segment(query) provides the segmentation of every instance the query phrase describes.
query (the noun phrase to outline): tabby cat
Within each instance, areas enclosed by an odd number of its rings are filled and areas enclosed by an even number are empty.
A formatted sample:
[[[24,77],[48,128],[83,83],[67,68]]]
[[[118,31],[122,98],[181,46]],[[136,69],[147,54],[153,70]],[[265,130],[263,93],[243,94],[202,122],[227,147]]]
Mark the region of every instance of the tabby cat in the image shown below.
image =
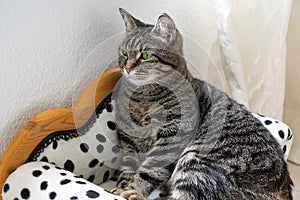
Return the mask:
[[[280,146],[268,131],[246,108],[206,82],[193,78],[186,66],[182,48],[183,42],[181,34],[177,30],[173,20],[166,14],[160,15],[155,25],[148,25],[133,17],[125,9],[120,9],[126,28],[126,36],[119,48],[119,63],[122,73],[122,77],[113,95],[115,103],[115,117],[118,127],[118,135],[123,153],[123,161],[121,171],[116,188],[111,191],[115,194],[120,195],[130,200],[139,200],[146,199],[153,190],[160,187],[168,191],[166,199],[173,200],[248,200],[252,199],[273,200],[292,199],[291,191],[292,183]]]

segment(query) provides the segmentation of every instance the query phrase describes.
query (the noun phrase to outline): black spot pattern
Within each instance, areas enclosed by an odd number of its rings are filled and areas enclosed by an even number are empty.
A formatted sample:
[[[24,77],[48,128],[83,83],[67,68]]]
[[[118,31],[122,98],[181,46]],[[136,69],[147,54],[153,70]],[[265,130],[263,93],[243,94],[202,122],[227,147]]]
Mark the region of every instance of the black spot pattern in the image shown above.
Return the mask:
[[[95,175],[91,175],[87,180],[90,182],[93,182],[95,179]]]
[[[99,193],[93,190],[89,190],[86,192],[86,196],[93,199],[96,198],[97,198],[101,195]]]
[[[76,181],[77,184],[81,184],[82,185],[86,184],[86,182],[82,181]]]
[[[292,130],[288,129],[288,139],[289,141],[292,137],[291,131]]]
[[[89,148],[88,144],[84,143],[81,143],[80,146],[80,148],[83,153],[87,153],[89,149]]]
[[[283,153],[286,153],[287,147],[285,144],[283,147]]]
[[[57,195],[56,192],[52,192],[49,194],[49,198],[52,200],[55,199]]]
[[[10,188],[9,184],[7,183],[6,183],[3,188],[4,193],[8,192]]]
[[[47,157],[45,156],[43,157],[42,157],[40,161],[47,162],[49,162]]]
[[[97,151],[98,153],[102,153],[104,149],[103,145],[99,144],[97,147]]]
[[[272,121],[268,120],[266,120],[264,121],[265,125],[269,125],[272,124]]]
[[[19,198],[14,198],[14,200],[19,200]]]
[[[113,109],[111,104],[107,104],[106,108],[107,112],[112,112]]]
[[[114,122],[110,121],[109,122],[108,120],[107,125],[109,129],[114,131],[115,129],[116,131],[116,124]]]
[[[119,153],[120,151],[120,147],[116,146],[113,146],[112,148],[112,152],[115,153]]]
[[[111,177],[110,180],[116,182],[118,181],[118,177]]]
[[[29,189],[25,188],[23,189],[22,189],[20,194],[21,194],[22,199],[29,199],[30,197],[30,193]]]
[[[61,185],[65,185],[71,182],[71,180],[67,179],[65,179],[60,182]]]
[[[73,162],[71,160],[67,160],[64,164],[64,169],[68,171],[73,172],[75,167]]]
[[[117,159],[117,157],[114,157],[111,161],[111,163],[115,163]]]
[[[110,174],[109,171],[106,171],[103,176],[103,182],[106,182],[108,179]]]
[[[43,181],[40,186],[41,191],[42,190],[46,190],[48,186],[48,182],[47,181]]]
[[[69,199],[71,200],[78,200],[78,197],[74,196]]]
[[[58,146],[58,142],[57,141],[53,141],[52,148],[55,150]]]
[[[50,167],[46,165],[42,166],[44,168],[42,169],[49,170],[50,168]]]
[[[92,168],[96,166],[99,162],[99,160],[95,158],[95,159],[92,160],[89,164],[89,168]]]
[[[105,136],[104,136],[101,134],[97,134],[96,137],[97,140],[102,143],[106,142],[106,140]]]
[[[284,139],[284,132],[281,130],[279,130],[278,133],[280,137],[280,138]]]
[[[50,188],[50,183],[45,180],[41,179],[37,184],[39,190],[43,190],[46,197],[45,199],[60,199],[60,193],[55,193],[58,192]],[[64,169],[69,171],[74,172],[76,164],[77,165],[71,157],[64,157],[66,158],[57,164],[62,168],[57,167],[57,169]],[[99,134],[96,138],[101,144],[96,144],[96,149],[99,153],[103,153],[106,147],[103,143],[107,142],[108,138],[105,134]],[[33,176],[38,177],[44,176],[45,170],[49,170],[54,168],[54,166],[42,164],[42,168],[40,168],[40,172],[37,171],[33,172],[34,169],[31,171]],[[81,142],[80,149],[75,149],[80,153],[87,153],[92,150],[92,146],[88,143]],[[104,166],[104,162],[96,159],[92,159],[87,162],[91,168],[98,166]],[[61,150],[62,145],[61,147],[58,141],[53,138],[51,143],[47,147],[54,150]],[[68,174],[61,172],[63,171],[58,171],[58,175],[61,175],[59,182],[63,185],[68,183],[67,179],[65,179]],[[101,195],[95,191],[91,190],[87,191],[86,196],[90,198],[96,198]],[[23,192],[23,197],[18,197],[21,199],[24,197],[26,198],[26,192],[28,192],[28,196],[32,196],[28,199],[31,199],[34,192],[31,188],[27,188],[31,191],[25,189],[21,191]],[[116,130],[116,125],[113,120],[106,122],[108,120],[105,120],[104,123],[107,123],[107,127],[112,130]],[[39,157],[39,154],[36,158],[42,161],[50,163],[51,159],[50,157],[44,156]],[[120,153],[120,148],[114,145],[111,149],[112,153]],[[112,112],[113,108],[109,102],[105,107],[107,112]],[[107,180],[111,172],[107,171],[103,174],[103,180]],[[72,194],[65,199],[76,199],[81,198],[75,194]],[[86,177],[90,181],[94,181],[96,175],[91,175],[92,173]],[[86,184],[89,182],[80,181],[80,179],[77,179],[76,184]],[[116,162],[117,158],[115,154],[110,158],[112,162]],[[3,187],[4,192],[9,190],[9,185]],[[80,175],[78,178],[82,178],[84,176]],[[72,183],[75,183],[76,178],[74,181],[72,179]],[[16,200],[19,198],[14,198]],[[8,187],[8,189],[5,188]]]
[[[115,170],[113,175],[115,176],[119,176],[120,172],[119,170]]]
[[[32,174],[34,177],[38,177],[43,173],[39,170],[34,170],[32,173]]]

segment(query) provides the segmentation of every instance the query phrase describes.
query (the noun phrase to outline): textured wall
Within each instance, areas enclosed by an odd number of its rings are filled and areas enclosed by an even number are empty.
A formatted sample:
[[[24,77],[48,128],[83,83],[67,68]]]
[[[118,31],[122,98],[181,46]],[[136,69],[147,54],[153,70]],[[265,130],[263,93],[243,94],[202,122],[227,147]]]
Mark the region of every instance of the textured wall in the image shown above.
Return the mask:
[[[188,63],[199,71],[201,76],[210,82],[223,89],[232,93],[232,80],[226,78],[226,71],[235,70],[231,66],[241,66],[246,74],[245,78],[249,91],[245,90],[251,100],[249,104],[250,110],[281,119],[283,105],[285,72],[285,31],[287,27],[289,6],[291,1],[270,0],[266,1],[252,0],[244,1],[178,0],[174,1],[156,0],[146,2],[138,0],[121,0],[117,1],[97,0],[28,0],[24,1],[12,0],[1,0],[0,5],[0,86],[1,93],[0,100],[0,156],[7,145],[22,126],[32,117],[43,110],[55,107],[70,107],[87,84],[103,72],[104,68],[115,60],[118,41],[122,38],[124,26],[117,8],[122,7],[145,22],[154,23],[159,14],[165,12],[172,16],[179,29],[185,37],[185,53]],[[298,44],[290,38],[290,44],[289,70],[288,75],[293,75],[298,51],[292,46]],[[288,102],[292,102],[290,110],[299,105],[288,90],[289,99],[285,102],[288,109]],[[228,30],[220,36],[223,49],[220,50],[218,27],[221,31]],[[297,88],[298,83],[289,81],[290,88]],[[297,28],[293,28],[296,33],[289,37],[298,40]],[[207,55],[211,56],[215,63],[210,63]],[[289,122],[296,124],[295,120],[285,117]],[[237,99],[244,100],[236,94]],[[261,84],[266,87],[257,87]]]
[[[107,41],[112,36],[123,31],[123,23],[117,9],[121,6],[147,22],[154,22],[158,15],[163,12],[169,13],[174,19],[182,33],[193,39],[198,46],[202,46],[206,52],[210,52],[213,45],[217,39],[217,29],[215,23],[214,9],[210,0],[202,0],[200,6],[197,0],[184,1],[184,0],[171,1],[155,0],[146,2],[137,0],[132,1],[82,0],[28,0],[24,1],[12,0],[1,0],[0,5],[0,77],[1,83],[0,88],[1,92],[0,115],[0,156],[7,145],[22,126],[32,117],[43,110],[55,107],[70,107],[82,89],[93,79],[97,77],[111,60],[115,52],[116,43],[109,45]],[[95,55],[95,46],[100,56]],[[191,60],[199,55],[191,55]],[[98,45],[102,42],[105,49]],[[107,52],[105,48],[110,48]]]

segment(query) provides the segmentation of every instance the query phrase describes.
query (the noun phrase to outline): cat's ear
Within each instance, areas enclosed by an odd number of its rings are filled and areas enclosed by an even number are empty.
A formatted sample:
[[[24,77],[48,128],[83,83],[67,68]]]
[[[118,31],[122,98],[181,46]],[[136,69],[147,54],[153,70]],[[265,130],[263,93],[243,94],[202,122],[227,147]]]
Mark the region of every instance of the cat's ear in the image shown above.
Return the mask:
[[[126,31],[127,32],[131,32],[138,28],[143,27],[144,25],[144,23],[135,18],[131,15],[125,10],[121,8],[119,8],[119,11],[125,23]]]
[[[155,26],[152,31],[152,32],[157,34],[157,35],[170,42],[174,41],[176,38],[177,34],[177,30],[174,22],[171,17],[164,13],[165,14],[161,14],[158,18]]]

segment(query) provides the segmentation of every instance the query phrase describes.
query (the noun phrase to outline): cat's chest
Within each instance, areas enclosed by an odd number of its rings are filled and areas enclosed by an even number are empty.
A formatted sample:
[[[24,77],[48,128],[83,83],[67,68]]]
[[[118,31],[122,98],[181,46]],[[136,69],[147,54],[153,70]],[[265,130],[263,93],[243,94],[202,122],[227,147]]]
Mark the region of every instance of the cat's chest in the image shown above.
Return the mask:
[[[156,137],[138,137],[136,138],[132,138],[134,142],[136,147],[137,147],[138,152],[143,153],[148,153],[154,146],[156,142]]]
[[[163,121],[163,118],[166,114],[166,110],[164,109],[164,105],[161,105],[158,101],[156,102],[144,100],[140,100],[142,101],[130,101],[129,104],[129,112],[132,119],[134,123],[136,123],[138,126],[145,127],[145,128],[150,126],[154,123],[158,121]],[[157,123],[156,126],[158,125]]]
[[[126,88],[124,83],[115,97],[116,101],[115,113],[116,117],[116,121],[119,129],[128,134],[129,137],[136,138],[143,138],[140,140],[135,141],[135,143],[146,143],[146,138],[159,138],[159,134],[162,132],[168,132],[168,127],[172,128],[174,123],[181,123],[182,113],[182,109],[187,110],[181,105],[188,105],[179,102],[177,98],[183,95],[177,95],[166,88],[162,88],[161,86],[154,85],[131,89]]]

